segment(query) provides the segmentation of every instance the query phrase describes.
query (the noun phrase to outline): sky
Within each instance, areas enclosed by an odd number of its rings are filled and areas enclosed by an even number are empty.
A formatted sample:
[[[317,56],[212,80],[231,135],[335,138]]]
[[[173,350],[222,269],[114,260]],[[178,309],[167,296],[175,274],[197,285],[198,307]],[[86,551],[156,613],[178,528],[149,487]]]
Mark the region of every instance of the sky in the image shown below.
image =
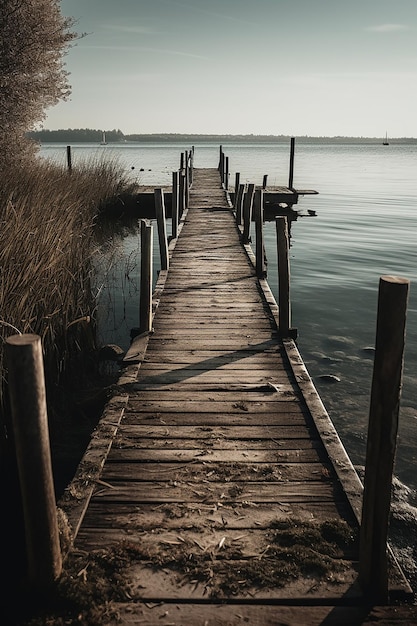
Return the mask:
[[[175,133],[337,136],[394,137],[417,137],[417,0],[61,0],[62,13],[76,19],[75,30],[86,35],[77,40],[64,59],[73,93],[69,100],[49,109],[42,127],[50,129],[71,128],[120,129],[125,133]]]

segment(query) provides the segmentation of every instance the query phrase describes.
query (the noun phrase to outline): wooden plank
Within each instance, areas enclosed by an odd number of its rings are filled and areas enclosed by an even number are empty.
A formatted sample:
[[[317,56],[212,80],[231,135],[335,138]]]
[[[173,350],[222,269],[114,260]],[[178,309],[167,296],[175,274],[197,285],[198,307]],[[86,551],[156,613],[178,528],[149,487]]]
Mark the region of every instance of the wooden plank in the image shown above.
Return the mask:
[[[207,448],[197,450],[169,448],[165,447],[157,450],[126,448],[112,448],[109,459],[113,461],[158,462],[187,462],[191,461],[222,462],[248,462],[252,463],[291,462],[301,463],[306,462],[318,462],[321,456],[317,450],[320,446],[308,439],[293,442],[290,449],[284,441],[282,448],[275,450],[258,450],[254,449],[242,450],[211,450]]]
[[[141,423],[145,424],[182,425],[200,425],[211,426],[234,425],[254,425],[301,424],[305,423],[305,415],[298,404],[285,403],[285,412],[274,413],[276,412],[268,413],[260,412],[256,414],[245,412],[232,414],[224,413],[207,413],[190,411],[186,413],[181,411],[177,412],[167,412],[163,413],[156,411],[154,412],[141,409],[140,405],[134,408],[127,406],[124,415],[124,424],[136,424]]]

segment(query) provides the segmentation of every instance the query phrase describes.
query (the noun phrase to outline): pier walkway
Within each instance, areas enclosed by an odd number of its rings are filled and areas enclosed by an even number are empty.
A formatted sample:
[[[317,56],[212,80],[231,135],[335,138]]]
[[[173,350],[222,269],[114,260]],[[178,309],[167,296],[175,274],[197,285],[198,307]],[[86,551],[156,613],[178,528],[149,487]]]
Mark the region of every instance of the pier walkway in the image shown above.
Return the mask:
[[[116,391],[70,490],[77,505],[68,508],[68,516],[76,534],[74,550],[84,556],[87,578],[94,553],[105,553],[118,571],[119,596],[110,605],[109,624],[153,624],[187,626],[226,624],[274,625],[361,624],[379,616],[365,605],[357,580],[358,543],[357,536],[362,487],[319,398],[292,338],[280,338],[277,328],[277,308],[265,280],[258,279],[247,248],[243,243],[217,169],[195,169],[188,209],[170,259],[169,271],[160,275],[152,334],[134,341]],[[394,566],[391,572],[390,592],[401,591],[404,582]],[[104,445],[107,458],[99,456]]]

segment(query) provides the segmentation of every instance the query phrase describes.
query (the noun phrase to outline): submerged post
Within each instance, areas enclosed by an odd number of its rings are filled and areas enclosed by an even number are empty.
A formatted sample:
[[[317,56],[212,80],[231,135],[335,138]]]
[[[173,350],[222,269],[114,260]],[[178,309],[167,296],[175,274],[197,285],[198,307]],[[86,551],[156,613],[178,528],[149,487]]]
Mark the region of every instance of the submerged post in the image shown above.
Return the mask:
[[[289,331],[291,327],[290,289],[289,245],[288,222],[286,216],[277,216],[276,221],[277,245],[278,275],[278,296],[279,318],[279,329],[281,336],[285,337],[289,335]]]
[[[253,200],[255,189],[255,184],[249,184],[248,187],[247,192],[245,195],[243,203],[243,233],[242,237],[243,243],[249,243],[250,237],[250,228],[252,216],[252,210]]]
[[[169,257],[166,224],[165,205],[163,191],[161,188],[156,188],[154,191],[155,206],[158,234],[160,254],[161,270],[167,270],[169,267]]]
[[[255,192],[254,201],[254,213],[255,221],[256,243],[255,248],[256,264],[256,272],[258,277],[262,278],[266,277],[266,270],[264,248],[263,218],[264,209],[263,208],[263,190],[258,188]]]
[[[406,314],[409,286],[409,281],[405,278],[390,276],[381,276],[379,286],[379,293],[374,364],[370,404],[363,500],[360,534],[359,581],[367,596],[379,602],[385,602],[388,598],[388,568],[387,543],[393,472],[397,441],[399,406],[401,394]]]
[[[50,448],[41,338],[33,333],[10,336],[6,341],[6,351],[9,375],[9,383],[12,417],[24,517],[29,581],[36,588],[46,588],[60,576],[62,569],[62,564]]]
[[[289,189],[293,189],[294,166],[295,144],[295,139],[293,136],[290,141],[290,152],[289,173],[289,178],[288,187]]]
[[[151,224],[145,220],[140,221],[141,227],[140,231],[141,235],[141,263],[140,288],[139,333],[151,332],[152,326],[152,285],[153,267],[152,263],[153,241],[153,229]]]

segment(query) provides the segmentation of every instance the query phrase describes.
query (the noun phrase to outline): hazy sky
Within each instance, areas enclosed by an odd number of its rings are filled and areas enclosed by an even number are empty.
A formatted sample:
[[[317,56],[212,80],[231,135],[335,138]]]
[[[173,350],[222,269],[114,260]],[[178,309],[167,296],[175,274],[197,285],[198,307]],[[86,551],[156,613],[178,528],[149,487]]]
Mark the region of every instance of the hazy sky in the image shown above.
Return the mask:
[[[72,91],[71,100],[49,110],[44,128],[119,128],[126,133],[202,133],[378,136],[417,136],[417,0],[62,0],[62,12],[77,19],[76,31],[88,34],[78,41],[66,57]]]

